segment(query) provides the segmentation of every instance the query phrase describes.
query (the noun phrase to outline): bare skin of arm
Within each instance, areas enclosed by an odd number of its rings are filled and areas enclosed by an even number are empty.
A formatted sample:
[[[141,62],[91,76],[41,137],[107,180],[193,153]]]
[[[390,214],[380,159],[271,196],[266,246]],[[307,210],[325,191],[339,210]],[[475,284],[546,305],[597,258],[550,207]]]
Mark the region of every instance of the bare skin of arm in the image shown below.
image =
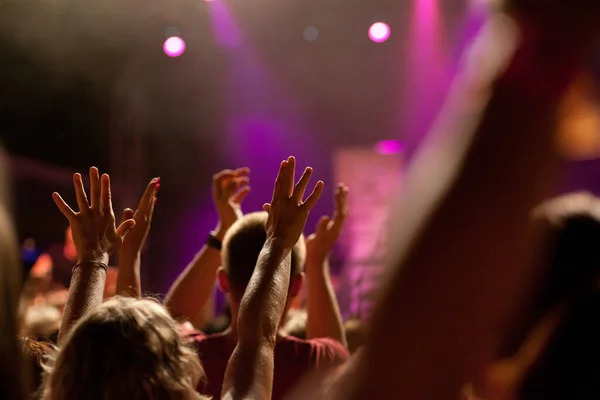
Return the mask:
[[[266,224],[267,240],[258,258],[257,265],[240,304],[237,324],[238,334],[238,343],[229,361],[224,379],[222,399],[270,399],[273,385],[274,355],[277,334],[285,308],[289,286],[290,274],[291,250],[302,234],[309,212],[316,203],[323,189],[323,182],[318,182],[310,196],[303,203],[303,198],[313,169],[307,168],[296,186],[294,184],[295,159],[291,157],[286,161],[282,162],[276,182],[272,201],[264,207],[270,213]]]
[[[101,179],[97,168],[90,168],[90,200],[89,204],[83,185],[81,174],[74,174],[74,183],[79,211],[75,212],[61,197],[58,193],[53,193],[53,198],[58,208],[69,221],[73,234],[73,238],[77,251],[78,265],[74,270],[58,338],[59,344],[67,337],[71,329],[81,316],[98,305],[102,302],[106,275],[105,268],[108,262],[109,254],[121,245],[123,238],[136,222],[132,220],[126,220],[116,229],[110,190],[110,177],[104,173]]]
[[[335,201],[335,211],[332,218],[322,217],[317,226],[316,232],[307,239],[306,281],[307,285],[307,335],[308,339],[317,338],[333,338],[345,346],[347,345],[343,323],[337,300],[330,277],[329,268],[329,256],[341,232],[347,213],[347,198],[348,188],[341,184],[336,188]]]
[[[119,261],[116,294],[121,296],[130,297],[141,298],[142,295],[140,273],[141,257],[141,252],[146,240],[151,224],[152,217],[156,200],[156,194],[160,186],[160,182],[159,178],[154,178],[148,185],[141,199],[136,211],[129,209],[124,210],[123,215],[123,221],[133,219],[136,223],[124,240],[119,252]]]
[[[561,163],[553,152],[552,139],[557,129],[558,110],[562,96],[581,70],[585,53],[578,45],[576,37],[555,41],[551,30],[539,29],[533,35],[508,16],[496,16],[489,24],[467,64],[467,73],[460,77],[441,119],[407,173],[399,215],[394,221],[403,234],[391,234],[394,250],[391,263],[393,267],[374,317],[366,351],[359,367],[356,386],[348,398],[383,398],[390,393],[405,399],[433,399],[456,398],[463,383],[478,376],[496,353],[498,334],[507,329],[522,302],[527,300],[535,270],[536,249],[540,232],[529,222],[531,209],[551,194]]]
[[[175,318],[196,322],[198,316],[205,306],[213,293],[217,270],[221,265],[221,252],[215,248],[205,245],[172,285],[165,299],[164,304]],[[250,191],[248,175],[251,171],[247,168],[241,168],[234,170],[225,170],[213,176],[213,198],[220,220],[215,232],[215,237],[222,241],[227,231],[242,214],[241,209],[241,203]]]

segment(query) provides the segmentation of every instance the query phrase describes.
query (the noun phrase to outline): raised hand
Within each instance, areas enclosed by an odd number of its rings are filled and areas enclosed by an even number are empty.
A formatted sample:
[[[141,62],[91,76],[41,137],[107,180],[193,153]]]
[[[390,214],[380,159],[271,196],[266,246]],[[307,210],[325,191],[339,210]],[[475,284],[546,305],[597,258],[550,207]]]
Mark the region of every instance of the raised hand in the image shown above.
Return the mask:
[[[322,265],[325,261],[331,252],[335,243],[339,237],[346,218],[348,214],[347,200],[348,196],[348,187],[341,183],[337,187],[335,194],[335,210],[332,218],[323,215],[318,223],[315,232],[307,238],[306,244],[307,256],[307,264],[316,265]]]
[[[135,220],[135,225],[125,237],[121,249],[121,253],[125,252],[132,255],[139,254],[143,247],[150,228],[158,191],[160,187],[160,178],[154,178],[148,184],[135,212],[129,208],[124,210],[122,221]]]
[[[213,176],[213,199],[219,218],[219,223],[216,232],[216,237],[222,240],[227,231],[238,219],[242,217],[241,204],[242,202],[250,192],[249,179],[250,169],[245,167],[234,170],[224,170]]]
[[[313,170],[308,166],[295,186],[295,167],[296,161],[294,157],[290,157],[282,162],[275,184],[272,200],[262,207],[269,213],[265,227],[267,234],[267,238],[276,242],[285,248],[292,248],[299,239],[304,229],[308,215],[322,194],[324,185],[322,181],[318,181],[312,192],[304,202],[303,199]]]
[[[92,167],[89,172],[90,182],[90,197],[89,202],[84,188],[81,174],[76,173],[73,178],[79,212],[75,212],[62,198],[58,193],[54,192],[52,196],[54,201],[59,209],[68,220],[71,226],[74,243],[77,251],[78,263],[93,261],[107,263],[109,255],[120,246],[125,236],[135,224],[134,219],[129,219],[120,224],[118,228],[115,227],[115,218],[111,200],[110,179],[108,175],[104,173],[101,178],[97,167]]]

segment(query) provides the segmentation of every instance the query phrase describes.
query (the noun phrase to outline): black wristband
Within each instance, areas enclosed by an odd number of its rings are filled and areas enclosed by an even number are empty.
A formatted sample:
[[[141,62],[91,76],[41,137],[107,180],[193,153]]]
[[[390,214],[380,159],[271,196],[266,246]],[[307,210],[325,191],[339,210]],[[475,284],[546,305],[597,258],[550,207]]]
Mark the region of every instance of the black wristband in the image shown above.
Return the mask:
[[[221,251],[222,249],[222,241],[220,240],[211,232],[208,237],[206,243],[206,245],[214,249]]]

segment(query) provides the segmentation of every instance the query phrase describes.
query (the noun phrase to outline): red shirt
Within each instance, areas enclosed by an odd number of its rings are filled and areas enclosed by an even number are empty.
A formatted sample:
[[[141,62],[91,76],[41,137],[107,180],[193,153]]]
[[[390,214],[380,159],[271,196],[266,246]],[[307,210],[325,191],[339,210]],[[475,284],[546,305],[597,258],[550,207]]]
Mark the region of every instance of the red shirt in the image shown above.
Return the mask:
[[[350,357],[346,348],[335,340],[327,338],[306,340],[302,340],[289,336],[285,336],[276,342],[275,353],[275,361],[272,400],[281,400],[294,387],[305,374],[319,367],[335,365],[346,361]],[[220,399],[221,391],[227,364],[236,344],[222,334],[207,335],[197,332],[188,336],[195,345],[207,378],[199,384],[198,391],[203,394],[211,396],[215,399]]]

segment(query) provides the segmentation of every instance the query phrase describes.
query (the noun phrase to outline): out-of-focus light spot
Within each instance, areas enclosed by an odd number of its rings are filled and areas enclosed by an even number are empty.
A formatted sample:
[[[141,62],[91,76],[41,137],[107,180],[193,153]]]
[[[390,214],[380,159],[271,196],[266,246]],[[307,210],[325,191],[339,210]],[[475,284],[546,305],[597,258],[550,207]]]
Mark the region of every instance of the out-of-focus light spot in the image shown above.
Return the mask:
[[[318,30],[315,26],[309,26],[304,29],[303,35],[304,39],[310,42],[312,42],[318,39],[319,35],[319,31]]]
[[[377,22],[370,27],[369,32],[369,36],[372,41],[377,43],[381,43],[386,41],[390,36],[391,32],[390,27],[386,24],[382,22]]]
[[[402,143],[397,140],[386,140],[378,142],[375,146],[375,149],[379,154],[388,155],[398,154],[402,152],[403,148]]]
[[[184,40],[176,36],[172,36],[174,37],[170,37],[164,42],[163,49],[166,55],[170,57],[177,57],[183,54],[185,50],[186,46]]]

